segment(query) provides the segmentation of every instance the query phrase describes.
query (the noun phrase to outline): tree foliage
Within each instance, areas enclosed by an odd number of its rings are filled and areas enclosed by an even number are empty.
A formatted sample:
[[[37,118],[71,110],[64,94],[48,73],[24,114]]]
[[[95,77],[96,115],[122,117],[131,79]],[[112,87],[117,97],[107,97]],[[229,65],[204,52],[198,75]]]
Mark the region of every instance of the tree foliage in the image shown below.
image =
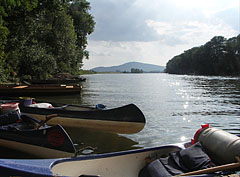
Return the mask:
[[[176,74],[185,74],[208,75],[240,75],[240,35],[236,36],[238,37],[234,37],[227,40],[227,39],[221,36],[217,36],[213,38],[205,44],[199,47],[195,47],[173,58],[167,63],[166,70],[167,73]]]
[[[80,69],[82,65],[82,60],[84,57],[88,58],[88,51],[86,50],[87,42],[87,36],[93,32],[95,23],[93,17],[89,13],[90,5],[87,1],[83,0],[68,1],[62,0],[2,0],[0,3],[0,73],[5,73],[5,77],[13,77],[11,78],[21,77],[28,75],[36,78],[45,79],[56,73],[64,72],[68,72],[75,75]],[[4,80],[3,79],[0,75],[0,80]]]
[[[143,73],[143,70],[141,69],[135,68],[131,68],[131,73]]]
[[[5,81],[8,79],[10,72],[11,69],[7,63],[6,57],[8,56],[8,53],[5,52],[5,45],[7,44],[8,40],[8,36],[11,31],[8,28],[8,21],[5,19],[8,18],[13,14],[15,13],[16,14],[21,11],[22,12],[26,12],[30,11],[37,6],[37,0],[1,0],[0,3],[0,83],[1,81]]]

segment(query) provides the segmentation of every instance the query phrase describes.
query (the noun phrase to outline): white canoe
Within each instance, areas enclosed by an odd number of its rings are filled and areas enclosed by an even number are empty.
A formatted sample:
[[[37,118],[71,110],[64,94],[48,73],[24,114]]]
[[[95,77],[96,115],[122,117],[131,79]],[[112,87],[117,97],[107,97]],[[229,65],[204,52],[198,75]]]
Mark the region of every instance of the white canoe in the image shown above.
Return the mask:
[[[107,177],[137,177],[139,172],[145,165],[145,158],[150,157],[153,159],[169,156],[169,152],[178,151],[185,147],[181,144],[175,144],[177,145],[159,146],[161,147],[143,149],[112,153],[96,155],[92,155],[83,157],[78,157],[74,159],[65,159],[57,161],[52,164],[51,169],[53,175],[60,176],[79,176],[83,175]]]

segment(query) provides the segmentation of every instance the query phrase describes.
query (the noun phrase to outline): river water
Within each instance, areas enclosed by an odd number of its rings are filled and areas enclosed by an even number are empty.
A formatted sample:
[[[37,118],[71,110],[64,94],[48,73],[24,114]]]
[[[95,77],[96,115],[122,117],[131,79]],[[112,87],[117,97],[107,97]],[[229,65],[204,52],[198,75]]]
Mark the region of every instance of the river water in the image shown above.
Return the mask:
[[[212,77],[200,76],[172,75],[160,73],[162,74],[97,74],[83,76],[87,79],[83,84],[83,89],[80,95],[55,97],[41,97],[42,100],[87,105],[93,106],[100,103],[105,105],[109,108],[119,107],[130,103],[134,103],[141,109],[145,116],[147,122],[143,130],[138,133],[129,135],[107,133],[91,129],[67,129],[74,142],[83,147],[88,146],[97,147],[94,153],[104,153],[138,148],[149,147],[181,142],[190,140],[201,124],[209,123],[211,127],[216,127],[227,131],[234,134],[240,134],[240,78],[234,77]]]

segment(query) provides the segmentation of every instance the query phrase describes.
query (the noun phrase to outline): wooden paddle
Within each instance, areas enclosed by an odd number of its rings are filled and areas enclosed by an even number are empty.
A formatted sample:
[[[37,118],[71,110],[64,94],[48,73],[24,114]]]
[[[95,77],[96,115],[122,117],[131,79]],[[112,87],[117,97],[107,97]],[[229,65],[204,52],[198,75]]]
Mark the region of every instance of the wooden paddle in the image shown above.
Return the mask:
[[[204,174],[213,173],[215,172],[228,170],[240,167],[240,157],[236,157],[237,161],[236,163],[232,163],[218,166],[210,168],[199,170],[191,172],[185,173],[178,175],[176,176],[184,176],[197,175]]]
[[[42,126],[48,121],[53,118],[57,117],[59,115],[55,114],[50,114],[52,115],[47,115],[44,121],[41,121],[37,127],[36,126],[36,130],[37,130]]]

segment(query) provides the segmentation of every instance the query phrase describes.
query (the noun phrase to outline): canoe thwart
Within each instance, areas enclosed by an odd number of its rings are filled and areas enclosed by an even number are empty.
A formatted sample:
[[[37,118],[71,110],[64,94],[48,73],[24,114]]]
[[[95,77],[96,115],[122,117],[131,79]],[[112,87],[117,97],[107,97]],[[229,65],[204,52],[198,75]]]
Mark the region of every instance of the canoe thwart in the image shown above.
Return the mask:
[[[39,125],[36,127],[36,131],[37,130],[41,127],[46,124],[46,122],[53,118],[57,117],[59,115],[55,114],[50,114],[52,115],[47,115],[45,119],[45,120],[40,121]]]

